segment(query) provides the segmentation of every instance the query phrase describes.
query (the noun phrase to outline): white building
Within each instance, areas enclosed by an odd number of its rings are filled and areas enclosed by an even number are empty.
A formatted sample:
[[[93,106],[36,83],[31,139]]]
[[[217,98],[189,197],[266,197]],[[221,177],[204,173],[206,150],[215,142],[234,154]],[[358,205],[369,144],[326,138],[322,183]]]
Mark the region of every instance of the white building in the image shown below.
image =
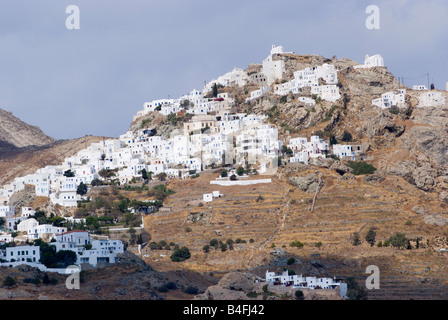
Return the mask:
[[[50,225],[52,224],[47,224],[39,225],[31,226],[26,230],[27,232],[27,238],[30,240],[40,239],[46,236],[50,239],[55,238],[56,238],[56,236],[65,232],[67,232],[67,228],[63,227],[58,227]],[[27,220],[24,221],[20,223],[23,223],[27,221]]]
[[[446,100],[444,95],[443,92],[439,91],[435,91],[431,90],[423,93],[419,96],[419,102],[418,107],[435,107],[444,105]]]
[[[341,159],[347,158],[353,161],[355,161],[358,156],[362,153],[362,146],[360,145],[344,145],[336,144],[332,146],[333,148],[333,154],[335,155]]]
[[[22,232],[28,232],[29,230],[34,228],[38,226],[39,224],[37,220],[33,218],[30,218],[20,222],[17,226],[17,231]]]
[[[389,92],[382,94],[381,98],[379,98],[372,100],[372,105],[377,106],[384,109],[394,106],[402,107],[405,103],[406,90],[404,89],[400,89],[395,92]]]
[[[7,218],[13,217],[15,214],[15,208],[12,206],[0,206],[0,217]]]
[[[285,71],[285,65],[283,60],[273,60],[273,56],[276,54],[284,54],[283,47],[279,46],[272,45],[270,54],[267,58],[263,60],[262,67],[262,73],[266,76],[267,85],[271,84],[276,80],[282,78]]]
[[[427,90],[427,87],[424,85],[414,85],[412,89],[415,90],[420,91]]]
[[[371,56],[367,55],[365,56],[364,65],[360,65],[354,66],[355,69],[359,69],[375,67],[384,67],[384,60],[382,56],[378,54],[374,54],[376,55],[369,57]]]
[[[6,250],[6,257],[5,257],[8,262],[20,261],[27,262],[39,262],[40,258],[40,248],[39,246],[19,245],[20,246],[12,247],[7,247]]]
[[[289,275],[287,270],[280,273],[266,271],[266,282],[269,282],[271,285],[275,283],[281,283],[282,285],[289,286],[289,285],[300,288],[317,289],[317,288],[324,289],[333,289],[338,288],[342,283],[332,278],[303,277],[300,273],[300,275]]]
[[[249,96],[246,100],[247,103],[249,101],[257,98],[263,96],[263,95],[271,90],[271,87],[269,86],[264,86],[257,90],[251,91],[250,94],[250,98]]]

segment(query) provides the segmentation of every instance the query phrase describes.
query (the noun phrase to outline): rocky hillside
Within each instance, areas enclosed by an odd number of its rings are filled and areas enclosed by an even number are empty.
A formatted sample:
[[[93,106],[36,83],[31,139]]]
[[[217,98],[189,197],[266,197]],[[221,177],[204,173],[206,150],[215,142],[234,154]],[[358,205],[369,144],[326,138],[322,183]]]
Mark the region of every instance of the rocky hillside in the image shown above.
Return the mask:
[[[44,146],[37,147],[37,146],[18,148],[13,147],[6,150],[0,151],[0,185],[8,183],[14,180],[15,177],[24,176],[28,174],[34,173],[37,169],[42,168],[48,165],[58,165],[62,163],[66,157],[72,156],[92,143],[100,141],[107,138],[103,137],[88,136],[86,137],[70,140],[63,140],[52,142]]]
[[[0,109],[0,149],[9,149],[31,146],[43,146],[51,143],[56,140],[44,134],[41,129],[35,126],[32,126],[22,121],[16,117],[10,112]]]

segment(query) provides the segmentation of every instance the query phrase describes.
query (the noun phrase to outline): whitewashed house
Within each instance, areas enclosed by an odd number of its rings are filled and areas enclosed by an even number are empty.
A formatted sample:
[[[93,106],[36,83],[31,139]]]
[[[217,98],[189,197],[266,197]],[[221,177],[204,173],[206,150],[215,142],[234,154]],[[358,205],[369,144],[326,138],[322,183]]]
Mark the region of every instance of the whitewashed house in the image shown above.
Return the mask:
[[[367,55],[365,57],[364,63],[363,65],[359,65],[353,67],[356,69],[362,69],[376,67],[384,67],[384,60],[382,56],[378,54],[376,54],[370,57],[369,55]]]
[[[362,146],[360,145],[344,145],[336,144],[332,146],[333,148],[333,154],[337,156],[338,158],[343,159],[348,159],[354,161],[355,161],[357,157],[361,155],[362,151]]]
[[[40,247],[38,246],[20,245],[13,247],[7,247],[6,250],[6,255],[5,259],[9,262],[39,262],[40,258]]]
[[[435,107],[444,105],[446,100],[444,95],[443,92],[439,91],[430,91],[422,93],[419,97],[419,103],[417,107]]]
[[[381,108],[385,109],[394,106],[402,107],[405,103],[406,90],[404,89],[400,89],[395,92],[389,92],[382,94],[381,98],[379,98],[372,100],[372,104]]]
[[[427,90],[427,87],[424,85],[413,85],[412,89],[418,91],[422,91]]]
[[[250,93],[250,97],[247,98],[246,101],[247,102],[254,99],[258,98],[262,96],[271,90],[271,87],[269,86],[264,86],[257,90],[251,91]]]
[[[283,54],[285,53],[282,46],[278,46],[272,45],[271,49],[270,54],[267,58],[263,60],[262,67],[262,73],[266,76],[267,85],[271,84],[276,80],[282,78],[285,71],[285,65],[283,60],[273,60],[273,56],[276,54]]]
[[[17,226],[17,231],[22,232],[28,232],[29,230],[34,228],[38,226],[39,224],[37,220],[33,218],[29,218],[20,222]]]
[[[27,234],[27,238],[30,240],[40,239],[44,237],[45,236],[49,238],[50,239],[54,238],[55,239],[57,235],[67,232],[67,228],[63,227],[57,227],[50,224],[46,224],[40,225],[38,224],[34,226],[31,226],[26,230]],[[32,219],[28,219],[20,223],[23,223]]]
[[[7,218],[13,217],[15,214],[15,208],[12,206],[0,206],[0,217]]]
[[[300,274],[301,275],[289,275],[288,270],[279,273],[266,271],[266,282],[268,282],[272,285],[275,283],[280,283],[285,286],[291,286],[299,288],[318,289],[316,288],[325,289],[333,289],[338,288],[341,284],[341,282],[337,281],[333,278],[325,277],[327,278],[308,277],[304,277]]]

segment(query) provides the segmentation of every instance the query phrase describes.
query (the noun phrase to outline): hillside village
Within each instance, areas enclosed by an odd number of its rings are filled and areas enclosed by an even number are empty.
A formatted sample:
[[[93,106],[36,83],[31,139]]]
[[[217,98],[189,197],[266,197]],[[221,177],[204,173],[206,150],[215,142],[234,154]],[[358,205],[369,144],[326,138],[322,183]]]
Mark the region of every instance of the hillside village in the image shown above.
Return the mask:
[[[116,139],[109,139],[92,144],[72,157],[67,157],[61,165],[44,167],[29,175],[17,178],[0,188],[0,216],[5,222],[5,227],[0,236],[1,244],[7,244],[23,240],[27,244],[20,246],[6,246],[0,257],[5,264],[22,263],[36,265],[41,256],[39,247],[30,245],[29,241],[41,239],[54,242],[57,251],[70,250],[75,253],[77,265],[88,264],[93,267],[102,262],[115,263],[117,254],[124,252],[124,244],[119,240],[100,239],[86,231],[75,229],[86,220],[64,217],[67,226],[41,224],[34,218],[37,208],[26,207],[16,208],[9,203],[12,196],[32,185],[36,196],[48,198],[52,204],[68,208],[76,208],[79,202],[90,201],[86,195],[89,187],[111,182],[121,186],[156,178],[162,181],[166,179],[190,179],[207,169],[218,167],[226,168],[230,174],[216,176],[216,180],[229,181],[227,185],[264,176],[268,178],[282,162],[280,158],[284,155],[287,162],[307,164],[316,162],[320,159],[330,158],[356,161],[368,159],[367,147],[360,144],[336,143],[327,137],[315,135],[292,137],[285,141],[281,138],[278,127],[271,123],[269,115],[236,112],[234,106],[236,101],[230,92],[218,92],[228,87],[243,87],[249,85],[256,90],[246,92],[246,104],[269,95],[281,98],[292,94],[309,110],[322,100],[334,105],[342,100],[338,75],[343,70],[329,63],[294,71],[290,79],[285,79],[285,61],[276,59],[278,55],[292,55],[280,46],[272,46],[270,53],[262,63],[260,70],[250,73],[237,68],[207,83],[202,90],[194,90],[176,99],[162,99],[146,102],[133,118],[134,123],[146,116],[158,113],[166,117],[168,122],[177,123],[179,118],[185,119],[180,126],[165,136],[160,134],[157,127],[147,127],[143,124],[136,130],[126,132]],[[443,106],[446,102],[444,92],[428,89],[423,85],[416,85],[411,89],[401,88],[394,91],[385,92],[379,97],[372,97],[371,105],[381,109],[404,109],[410,90],[418,95],[418,108]],[[356,65],[353,69],[385,68],[383,58],[378,54],[371,57],[367,55],[363,65]],[[217,197],[225,196],[217,191],[203,196],[204,202],[210,202]],[[160,204],[148,201],[149,210],[158,210]],[[244,168],[244,174],[236,173],[239,168]],[[302,282],[301,278],[293,278],[295,283]],[[279,276],[269,274],[270,279]]]

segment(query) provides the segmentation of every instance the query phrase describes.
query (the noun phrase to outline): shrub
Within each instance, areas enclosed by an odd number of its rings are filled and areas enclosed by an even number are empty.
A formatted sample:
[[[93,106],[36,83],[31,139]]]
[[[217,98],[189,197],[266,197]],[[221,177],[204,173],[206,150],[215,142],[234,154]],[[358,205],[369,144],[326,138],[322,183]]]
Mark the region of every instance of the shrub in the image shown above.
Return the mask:
[[[389,241],[392,246],[401,249],[407,249],[409,246],[409,241],[405,236],[405,234],[396,232],[397,233],[389,238]]]
[[[237,176],[233,174],[230,178],[231,181],[233,181],[237,180]]]
[[[209,243],[211,247],[215,247],[215,249],[217,249],[219,245],[219,243],[217,239],[211,239]]]
[[[236,172],[238,176],[242,176],[244,173],[245,172],[244,167],[240,166],[236,169]]]
[[[173,282],[169,282],[165,285],[168,290],[175,290],[177,289],[177,285]]]
[[[357,246],[361,244],[360,237],[359,239],[359,234],[358,232],[354,232],[352,236],[352,244],[355,246]]]
[[[373,247],[376,241],[375,240],[376,236],[376,232],[375,232],[373,227],[371,228],[370,228],[365,237],[365,240]]]
[[[247,297],[252,298],[256,298],[258,297],[258,293],[254,292],[248,292],[246,295]]]
[[[199,291],[197,287],[189,285],[184,291],[184,292],[188,294],[192,294],[194,295],[198,294]]]
[[[350,161],[348,164],[348,166],[352,168],[354,170],[352,174],[359,175],[372,174],[377,170],[374,166],[363,161],[356,162]]]
[[[288,265],[294,264],[296,261],[296,259],[292,257],[288,259],[287,262]]]
[[[185,232],[187,232],[187,233],[192,231],[193,230],[189,227],[187,227],[186,229],[185,227]]]
[[[367,300],[367,294],[365,289],[357,283],[353,277],[349,277],[346,279],[347,287],[347,296],[349,300]]]
[[[301,242],[299,241],[294,241],[290,243],[290,246],[293,247],[301,248],[305,245]]]
[[[350,132],[344,131],[343,135],[341,140],[345,142],[349,142],[352,141],[352,136]]]
[[[7,286],[5,287],[10,288],[15,285],[16,285],[17,282],[16,281],[12,276],[8,276],[4,279],[3,284],[3,286]]]
[[[223,171],[222,169],[220,176],[223,177],[227,177],[228,175],[228,171],[224,169]]]
[[[174,251],[170,258],[172,262],[181,262],[186,260],[190,258],[191,256],[189,249],[186,247],[184,246]]]
[[[318,241],[320,242],[316,242],[315,245],[315,247],[320,248],[322,246],[322,242]]]
[[[392,114],[397,115],[399,112],[399,108],[397,106],[393,106],[389,108],[389,112]]]
[[[208,253],[210,250],[210,245],[206,245],[203,247],[203,251],[206,253]]]
[[[295,298],[298,300],[302,300],[304,299],[304,295],[302,291],[301,290],[297,290],[296,292],[295,290]]]

